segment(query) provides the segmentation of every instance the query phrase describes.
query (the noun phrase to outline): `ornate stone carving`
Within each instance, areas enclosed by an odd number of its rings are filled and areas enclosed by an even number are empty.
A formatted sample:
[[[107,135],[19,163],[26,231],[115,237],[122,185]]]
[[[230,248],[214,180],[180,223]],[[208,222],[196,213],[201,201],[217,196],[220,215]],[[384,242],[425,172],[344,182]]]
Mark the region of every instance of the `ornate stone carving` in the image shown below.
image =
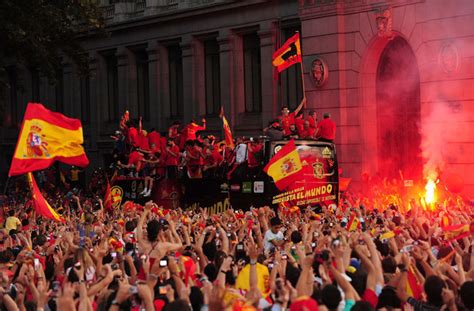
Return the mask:
[[[311,68],[311,76],[313,81],[317,87],[321,87],[324,85],[328,78],[329,71],[326,63],[323,59],[319,58],[317,58],[313,60]]]
[[[376,17],[376,21],[378,32],[378,36],[380,37],[384,37],[393,38],[394,36],[393,32],[392,31],[392,9],[390,6],[389,8],[381,9],[377,15]]]
[[[440,51],[439,56],[439,64],[444,72],[448,74],[454,73],[458,71],[459,65],[459,57],[458,52],[456,46],[450,43],[446,43],[448,44],[443,45]]]

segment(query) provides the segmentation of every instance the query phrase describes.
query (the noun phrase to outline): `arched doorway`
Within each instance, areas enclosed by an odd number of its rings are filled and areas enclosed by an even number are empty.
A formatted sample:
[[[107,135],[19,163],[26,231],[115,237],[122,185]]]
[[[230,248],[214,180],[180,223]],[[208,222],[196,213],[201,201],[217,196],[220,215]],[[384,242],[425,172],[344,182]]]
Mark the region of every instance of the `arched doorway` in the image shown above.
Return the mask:
[[[420,124],[420,82],[418,68],[415,56],[409,44],[402,37],[396,37],[385,46],[381,54],[377,69],[376,80],[376,96],[378,168],[381,176],[395,178],[399,177],[400,170],[406,179],[417,179],[421,176],[422,168],[422,163],[420,147],[421,138],[418,128]]]

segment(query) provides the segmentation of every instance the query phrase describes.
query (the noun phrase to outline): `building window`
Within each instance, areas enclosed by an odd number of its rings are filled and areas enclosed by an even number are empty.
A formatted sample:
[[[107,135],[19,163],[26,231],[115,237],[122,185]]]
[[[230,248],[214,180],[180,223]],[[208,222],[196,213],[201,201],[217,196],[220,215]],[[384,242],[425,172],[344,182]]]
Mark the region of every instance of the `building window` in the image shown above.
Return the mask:
[[[260,39],[256,33],[243,35],[244,70],[245,101],[245,112],[261,112],[261,66],[260,43]]]
[[[82,123],[87,124],[90,122],[90,83],[89,76],[84,76],[80,77],[80,116]]]
[[[62,68],[60,69],[59,69],[56,75],[55,92],[56,107],[56,111],[61,112],[63,112],[64,102],[64,85],[63,72]]]
[[[148,54],[144,51],[140,51],[135,54],[136,63],[137,85],[137,93],[138,115],[142,116],[145,121],[149,121],[149,79],[148,58]]]
[[[217,115],[219,112],[221,103],[220,80],[220,70],[219,47],[217,40],[213,39],[214,40],[208,40],[204,42],[205,66],[205,87],[206,109],[206,115]]]
[[[106,57],[107,81],[107,97],[108,117],[108,121],[117,121],[119,113],[118,110],[118,77],[117,58],[112,55]]]
[[[182,51],[179,45],[168,46],[169,77],[170,104],[170,117],[179,117],[183,116],[183,78],[182,55]]]
[[[282,106],[287,106],[291,109],[296,109],[303,97],[303,93],[301,75],[301,67],[298,63],[285,70],[279,74],[280,96],[280,101]],[[288,39],[294,35],[295,35],[296,31],[300,31],[300,26],[295,26],[282,29],[281,41],[281,45]]]
[[[6,68],[9,82],[10,112],[9,117],[6,121],[11,125],[16,125],[18,122],[18,80],[16,68],[14,66]]]

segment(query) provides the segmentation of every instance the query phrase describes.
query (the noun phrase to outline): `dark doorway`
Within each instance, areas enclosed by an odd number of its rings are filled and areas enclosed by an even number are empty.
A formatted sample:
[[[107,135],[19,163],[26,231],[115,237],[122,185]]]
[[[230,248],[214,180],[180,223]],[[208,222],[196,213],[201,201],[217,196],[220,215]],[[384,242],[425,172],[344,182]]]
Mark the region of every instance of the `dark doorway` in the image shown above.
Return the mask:
[[[377,118],[379,171],[382,176],[392,178],[398,178],[401,171],[405,179],[417,179],[421,177],[422,167],[421,151],[420,147],[421,139],[418,128],[420,124],[420,84],[418,68],[415,56],[409,44],[402,38],[397,37],[388,43],[381,55],[377,70]]]

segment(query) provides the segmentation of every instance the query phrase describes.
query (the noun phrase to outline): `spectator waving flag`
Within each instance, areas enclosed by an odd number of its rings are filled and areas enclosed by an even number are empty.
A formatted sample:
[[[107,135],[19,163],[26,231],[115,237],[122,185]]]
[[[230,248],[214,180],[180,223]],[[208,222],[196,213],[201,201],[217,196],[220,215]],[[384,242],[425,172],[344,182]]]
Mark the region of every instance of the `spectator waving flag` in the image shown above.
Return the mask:
[[[350,218],[348,224],[347,222],[347,227],[346,227],[348,231],[356,231],[359,227],[360,229],[360,221],[357,217],[356,214],[352,214]]]
[[[59,113],[53,112],[45,108],[42,104],[34,103],[29,103],[27,107],[9,172],[9,176],[18,175],[47,168],[57,160],[67,164],[83,167],[87,166],[89,162],[83,147],[83,137],[82,126],[80,120],[69,118]]]
[[[227,120],[224,114],[224,111],[222,106],[220,112],[220,116],[222,119],[223,123],[223,127],[225,140],[226,146],[231,147],[229,148],[234,148],[233,136],[232,135],[231,129]]]
[[[289,185],[296,181],[299,177],[302,170],[302,164],[297,150],[293,139],[286,144],[286,145],[281,148],[265,167],[264,170],[269,176],[273,178],[276,186],[279,190],[283,190]]]
[[[300,42],[300,37],[298,32],[294,35],[285,42],[281,48],[274,52],[272,59],[272,63],[274,67],[276,67],[278,72],[281,72],[286,69],[293,65],[302,61],[301,47]]]
[[[33,175],[30,171],[27,175],[33,199],[33,203],[35,210],[37,214],[49,219],[55,220],[60,222],[64,222],[64,220],[49,204],[43,196],[37,185]]]

